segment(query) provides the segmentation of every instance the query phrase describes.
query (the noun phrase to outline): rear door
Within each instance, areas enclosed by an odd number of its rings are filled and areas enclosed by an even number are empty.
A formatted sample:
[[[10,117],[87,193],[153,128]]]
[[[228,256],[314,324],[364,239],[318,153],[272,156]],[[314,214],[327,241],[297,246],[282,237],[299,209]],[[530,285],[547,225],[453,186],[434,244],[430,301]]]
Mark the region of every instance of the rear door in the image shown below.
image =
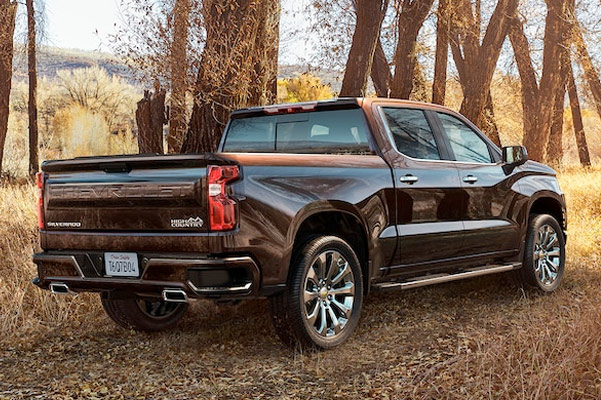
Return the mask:
[[[449,156],[440,134],[435,128],[435,121],[431,112],[417,108],[382,105],[378,108],[388,134],[397,151],[392,160],[397,197],[397,226],[400,242],[400,248],[392,269],[392,274],[429,269],[435,263],[439,263],[458,256],[462,245],[462,237],[463,225],[460,217],[463,212],[461,208],[465,196],[455,163],[448,160]]]
[[[462,254],[487,258],[512,254],[519,248],[519,224],[510,217],[514,214],[510,208],[514,203],[513,198],[519,195],[512,188],[516,181],[514,173],[506,174],[501,165],[499,151],[488,139],[463,117],[452,113],[436,112],[436,118],[452,159],[459,173],[466,203],[462,210],[462,218],[465,231],[462,247]]]

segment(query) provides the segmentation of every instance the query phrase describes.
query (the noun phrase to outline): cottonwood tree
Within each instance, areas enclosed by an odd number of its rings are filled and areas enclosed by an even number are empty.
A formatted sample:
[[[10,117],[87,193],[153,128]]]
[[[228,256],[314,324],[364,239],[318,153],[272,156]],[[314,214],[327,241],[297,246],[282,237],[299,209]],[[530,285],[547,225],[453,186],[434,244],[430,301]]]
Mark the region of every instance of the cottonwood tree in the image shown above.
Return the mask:
[[[458,0],[454,5],[454,10],[450,32],[451,39],[450,43],[454,61],[456,65],[463,93],[463,99],[461,105],[460,112],[487,133],[495,143],[500,144],[500,140],[495,126],[489,124],[494,121],[494,115],[492,111],[492,99],[490,93],[490,88],[493,76],[503,44],[506,38],[513,16],[517,9],[519,0],[498,0],[483,37],[481,39],[481,30],[482,18],[477,6],[475,12],[469,0]]]
[[[444,105],[446,90],[447,70],[450,26],[452,11],[449,0],[439,0],[437,12],[436,43],[434,70],[434,75],[432,87],[432,103]]]
[[[380,33],[382,22],[388,7],[388,0],[357,0],[355,5],[356,19],[356,23],[351,46],[340,93],[339,95],[348,97],[365,95],[369,77],[371,73],[376,48],[380,40]],[[380,52],[379,57],[382,57],[383,51],[380,44]]]
[[[586,166],[590,166],[591,162],[582,116],[581,108],[572,66],[570,62],[566,67],[567,71],[567,87],[572,115],[573,126],[577,147],[580,164]]]
[[[12,76],[12,65],[14,48],[13,41],[17,8],[17,2],[9,0],[0,0],[0,174],[2,171],[2,163],[4,151],[4,146],[8,128],[9,104]]]
[[[187,122],[188,116],[187,95],[194,91],[194,79],[200,63],[206,35],[202,0],[168,0],[160,2],[149,2],[145,0],[120,0],[120,9],[123,17],[115,34],[110,37],[111,46],[114,52],[127,63],[136,78],[144,85],[152,87],[158,82],[161,88],[165,88],[171,93],[167,100],[170,106],[169,133],[167,140],[169,153],[179,152],[187,132]]]
[[[584,76],[592,95],[599,116],[601,117],[601,82],[598,71],[594,65],[593,61],[586,44],[580,23],[574,18],[573,34],[573,38],[576,49],[576,54],[584,72]]]
[[[188,58],[187,53],[189,29],[190,4],[190,0],[175,0],[173,8],[173,36],[170,47],[170,72],[171,90],[169,122],[168,149],[168,153],[176,153],[180,151],[186,131],[187,125],[187,114],[186,95],[188,91],[187,75],[188,73]]]
[[[27,16],[27,47],[28,69],[28,105],[29,137],[29,174],[31,178],[39,171],[38,149],[38,120],[37,97],[37,88],[36,37],[36,15],[34,5],[34,0],[26,0]]]
[[[391,84],[390,96],[395,98],[408,99],[413,89],[414,73],[417,60],[416,55],[416,45],[419,32],[433,4],[434,0],[401,0],[401,11],[399,15],[397,23],[398,29],[398,36],[394,59],[395,70]]]
[[[182,150],[189,153],[215,151],[231,110],[249,105],[250,99],[263,98],[268,99],[275,95],[272,85],[265,85],[264,82],[277,82],[277,62],[266,63],[261,60],[267,53],[275,55],[276,51],[258,51],[273,34],[269,30],[274,27],[269,23],[279,16],[279,0],[240,0],[236,2],[232,0],[206,0],[203,6],[206,29],[206,40],[194,90],[194,104],[187,134]],[[260,62],[264,67],[260,74],[270,78],[257,81],[256,67]],[[270,44],[277,48],[277,40]],[[278,13],[277,17],[269,14]]]
[[[561,75],[562,63],[562,52],[569,42],[570,25],[568,21],[568,0],[546,0],[547,10],[545,25],[543,60],[542,72],[540,81],[537,80],[537,73],[534,68],[528,41],[524,31],[522,22],[515,15],[511,20],[510,39],[514,52],[517,66],[522,84],[522,100],[523,110],[524,144],[528,149],[531,159],[542,161],[546,159],[546,147],[550,136],[553,108],[557,96],[563,96]]]

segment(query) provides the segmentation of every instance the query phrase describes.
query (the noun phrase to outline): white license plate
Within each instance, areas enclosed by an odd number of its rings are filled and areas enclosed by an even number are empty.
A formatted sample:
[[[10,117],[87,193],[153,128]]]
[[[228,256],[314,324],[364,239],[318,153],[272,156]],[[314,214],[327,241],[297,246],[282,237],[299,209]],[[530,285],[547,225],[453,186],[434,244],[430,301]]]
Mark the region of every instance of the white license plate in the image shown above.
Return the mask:
[[[128,253],[110,252],[104,254],[105,268],[105,276],[134,277],[139,277],[138,259],[136,253]]]

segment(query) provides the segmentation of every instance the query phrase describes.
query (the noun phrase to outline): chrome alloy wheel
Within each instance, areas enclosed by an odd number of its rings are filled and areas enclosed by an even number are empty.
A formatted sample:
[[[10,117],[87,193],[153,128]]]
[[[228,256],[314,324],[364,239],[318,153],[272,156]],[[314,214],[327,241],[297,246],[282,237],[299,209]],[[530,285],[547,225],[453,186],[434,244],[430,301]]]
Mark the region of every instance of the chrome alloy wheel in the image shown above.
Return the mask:
[[[350,319],[353,311],[353,304],[355,293],[355,286],[354,275],[348,261],[339,252],[332,250],[325,250],[314,259],[306,275],[304,282],[303,298],[302,300],[304,316],[310,328],[314,329],[317,334],[326,338],[332,338],[341,333]]]
[[[539,228],[535,237],[533,260],[534,264],[535,273],[538,279],[543,285],[548,286],[552,285],[558,277],[560,271],[561,253],[560,244],[558,238],[558,234],[552,226],[545,224]]]

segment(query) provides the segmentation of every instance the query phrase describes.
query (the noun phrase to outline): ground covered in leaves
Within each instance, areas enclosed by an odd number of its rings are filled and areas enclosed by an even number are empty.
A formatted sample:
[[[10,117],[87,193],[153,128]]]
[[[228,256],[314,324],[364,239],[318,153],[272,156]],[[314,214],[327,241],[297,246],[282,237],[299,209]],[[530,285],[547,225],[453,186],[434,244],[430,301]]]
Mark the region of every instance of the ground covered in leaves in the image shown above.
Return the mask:
[[[201,302],[193,304],[187,316],[176,329],[151,335],[118,329],[104,314],[97,296],[91,295],[57,299],[33,287],[28,281],[36,273],[28,260],[36,244],[32,194],[30,187],[0,187],[0,398],[95,398],[106,399],[275,398],[482,399],[601,398],[601,172],[594,170],[562,173],[562,183],[571,204],[569,250],[566,280],[560,291],[544,297],[518,286],[512,273],[402,292],[372,294],[367,298],[360,326],[350,341],[334,351],[304,353],[284,347],[276,337],[268,316],[268,303],[260,300],[233,306]]]

